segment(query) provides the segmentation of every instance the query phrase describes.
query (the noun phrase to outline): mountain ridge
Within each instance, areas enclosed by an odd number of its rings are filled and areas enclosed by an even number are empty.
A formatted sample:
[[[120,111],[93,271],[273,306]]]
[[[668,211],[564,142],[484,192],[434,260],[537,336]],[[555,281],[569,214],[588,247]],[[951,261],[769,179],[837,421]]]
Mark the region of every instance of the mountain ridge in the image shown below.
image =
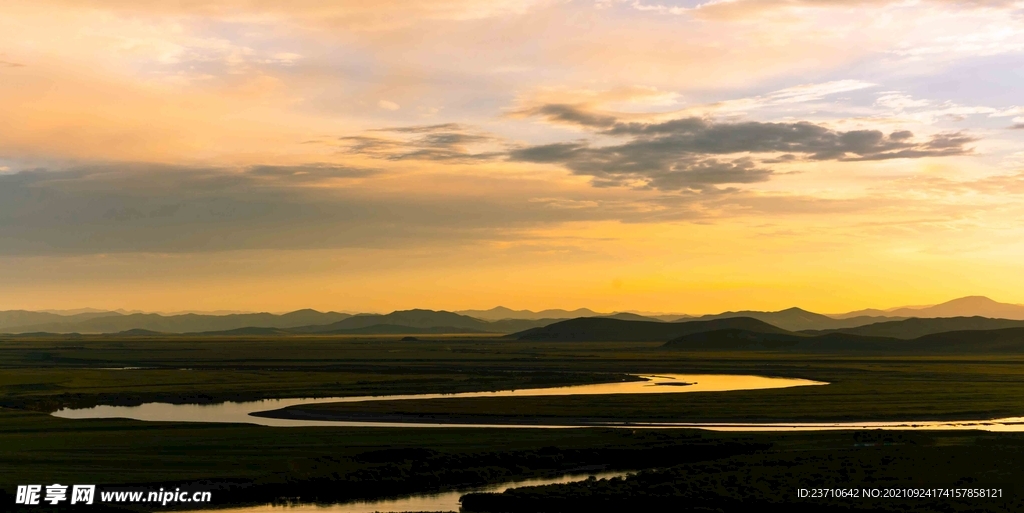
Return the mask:
[[[984,296],[967,296],[931,306],[903,307],[886,310],[870,309],[838,314],[824,315],[796,307],[775,311],[740,310],[699,316],[639,314],[634,312],[600,313],[590,309],[529,311],[497,307],[488,310],[438,311],[422,309],[401,310],[385,314],[354,314],[303,309],[281,314],[263,312],[219,315],[195,313],[176,314],[132,313],[86,309],[43,312],[24,310],[0,311],[0,333],[48,332],[53,333],[117,333],[134,330],[170,333],[191,333],[214,332],[251,328],[257,332],[259,328],[294,329],[307,333],[367,329],[373,325],[405,326],[415,333],[420,329],[453,328],[475,332],[514,333],[577,318],[615,318],[635,321],[680,323],[732,318],[752,318],[791,332],[844,330],[848,333],[883,333],[885,329],[896,330],[889,333],[902,338],[935,332],[927,323],[912,323],[862,328],[869,325],[888,323],[916,318],[925,319],[978,317],[1024,321],[1024,306],[998,302]],[[952,321],[948,323],[932,323],[936,326],[969,327],[1010,327],[1014,324],[983,321]]]
[[[136,314],[103,316],[91,318],[75,322],[55,322],[0,328],[0,331],[17,333],[32,332],[44,332],[63,333],[67,332],[90,333],[115,333],[138,329],[156,332],[177,333],[216,331],[245,328],[289,328],[320,323],[331,323],[351,316],[336,312],[321,312],[305,309],[279,315],[267,313],[245,314],[232,314],[220,316],[195,314],[187,314],[168,316],[157,314]]]
[[[521,340],[550,341],[591,341],[595,342],[610,341],[664,341],[690,333],[727,328],[736,328],[777,333],[790,333],[787,331],[754,318],[740,317],[682,322],[659,322],[624,320],[601,317],[572,319],[512,334],[506,337]]]
[[[1024,327],[1024,320],[996,319],[978,316],[970,317],[946,317],[926,318],[914,317],[901,320],[875,323],[850,328],[823,330],[805,330],[804,333],[814,335],[832,333],[840,333],[864,336],[881,336],[907,340],[937,333],[961,331],[984,331],[1009,328]]]
[[[961,354],[1024,353],[1024,327],[989,330],[970,330],[935,333],[908,340],[888,337],[873,337],[839,333],[830,333],[812,336],[789,333],[762,333],[736,329],[717,330],[690,334],[675,338],[662,345],[663,349],[693,351],[781,351],[836,354],[866,352],[897,354]]]

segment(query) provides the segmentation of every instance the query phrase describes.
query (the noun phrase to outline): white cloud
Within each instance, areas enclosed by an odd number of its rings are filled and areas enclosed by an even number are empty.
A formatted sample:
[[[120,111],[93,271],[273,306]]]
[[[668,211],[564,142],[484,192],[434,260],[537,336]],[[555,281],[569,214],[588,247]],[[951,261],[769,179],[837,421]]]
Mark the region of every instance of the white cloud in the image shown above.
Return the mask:
[[[1010,108],[994,112],[989,117],[1006,117],[1024,115],[1024,107],[1015,106]]]
[[[764,95],[725,101],[688,108],[682,112],[693,115],[726,114],[739,114],[750,111],[769,107],[817,101],[831,95],[874,87],[878,84],[864,81],[848,79],[821,83],[803,84],[770,92]]]
[[[386,100],[380,99],[377,104],[381,109],[392,111],[396,111],[400,109],[400,105],[394,102]]]
[[[934,124],[943,119],[960,121],[972,115],[1007,116],[994,107],[962,105],[948,101],[937,103],[933,101],[924,99],[918,99],[899,91],[885,91],[875,100],[875,106],[887,110],[887,115],[906,121],[911,121],[928,125]]]
[[[920,57],[932,55],[951,56],[988,56],[1016,52],[1024,50],[1024,31],[1017,25],[1000,27],[990,27],[986,30],[969,34],[958,34],[954,36],[942,36],[921,44],[907,45],[892,51],[896,55],[912,57]]]
[[[805,102],[817,100],[829,95],[873,87],[877,84],[864,81],[848,79],[823,83],[799,85],[770,93],[766,96],[775,104]]]
[[[896,91],[882,92],[875,102],[875,105],[886,108],[899,111],[903,111],[909,108],[915,108],[928,106],[931,101],[920,99],[915,99],[909,95]]]

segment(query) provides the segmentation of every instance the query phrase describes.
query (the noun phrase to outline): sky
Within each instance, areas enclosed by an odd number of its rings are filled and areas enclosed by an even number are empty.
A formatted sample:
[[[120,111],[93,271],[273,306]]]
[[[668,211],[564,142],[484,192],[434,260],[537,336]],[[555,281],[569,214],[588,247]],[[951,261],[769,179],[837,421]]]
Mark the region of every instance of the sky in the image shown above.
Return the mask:
[[[333,0],[4,0],[0,16],[0,309],[123,308],[139,310],[388,311],[397,309],[552,308],[698,313],[797,306],[821,312],[935,303],[970,294],[1024,304],[1024,32],[1024,1],[1010,0]]]

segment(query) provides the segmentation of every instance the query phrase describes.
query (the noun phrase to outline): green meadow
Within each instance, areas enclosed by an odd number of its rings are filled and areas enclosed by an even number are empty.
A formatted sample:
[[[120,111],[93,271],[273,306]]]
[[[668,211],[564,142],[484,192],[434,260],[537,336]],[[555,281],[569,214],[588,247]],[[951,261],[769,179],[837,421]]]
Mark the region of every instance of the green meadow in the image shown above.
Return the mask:
[[[449,489],[522,477],[549,476],[580,469],[661,469],[677,480],[713,465],[733,470],[734,479],[777,483],[777,500],[786,499],[797,486],[851,484],[888,475],[869,472],[901,457],[907,484],[951,485],[969,483],[1008,486],[1024,474],[1024,434],[975,432],[915,432],[723,433],[694,430],[562,429],[271,428],[250,425],[146,422],[119,419],[67,420],[48,415],[57,408],[150,402],[201,403],[269,398],[451,392],[551,386],[617,381],[633,373],[753,374],[827,381],[829,385],[753,391],[614,396],[448,399],[306,406],[340,416],[421,415],[479,420],[501,418],[528,421],[827,421],[981,419],[1024,414],[1024,359],[958,355],[938,357],[861,357],[758,353],[689,353],[662,350],[657,343],[584,343],[511,341],[499,338],[435,337],[408,342],[384,337],[239,337],[87,337],[7,338],[0,342],[0,487],[9,495],[18,484],[65,482],[107,485],[200,486],[214,490],[217,505],[261,503],[288,497],[325,502]],[[792,465],[820,465],[816,476],[785,469],[794,450],[811,458]],[[756,500],[736,489],[714,485],[728,500]],[[735,470],[773,461],[760,475]],[[983,453],[988,470],[962,463]],[[762,500],[773,492],[760,487]]]

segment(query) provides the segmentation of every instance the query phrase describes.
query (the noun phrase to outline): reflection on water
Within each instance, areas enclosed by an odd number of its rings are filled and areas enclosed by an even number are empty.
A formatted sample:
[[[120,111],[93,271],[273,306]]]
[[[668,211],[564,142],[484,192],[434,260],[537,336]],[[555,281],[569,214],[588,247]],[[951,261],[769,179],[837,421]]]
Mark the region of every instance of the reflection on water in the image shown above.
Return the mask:
[[[781,388],[828,384],[809,380],[743,375],[667,375],[643,376],[644,381],[622,382],[562,387],[467,393],[284,399],[203,405],[187,404],[146,403],[139,406],[99,406],[81,409],[62,409],[52,414],[58,417],[72,419],[123,418],[148,421],[243,423],[280,427],[319,426],[344,427],[460,428],[512,428],[551,429],[588,427],[577,425],[497,424],[453,424],[422,422],[372,422],[280,419],[250,416],[251,413],[270,411],[292,406],[325,403],[406,400],[449,398],[637,394],[712,392]],[[858,429],[917,430],[972,430],[1024,432],[1024,416],[1001,419],[958,421],[825,422],[793,423],[664,423],[645,422],[642,418],[631,422],[590,424],[601,427],[678,429],[683,428],[723,431],[810,431]]]
[[[626,472],[604,472],[606,473],[574,474],[554,478],[526,480],[435,494],[420,494],[403,498],[356,502],[325,506],[320,506],[313,504],[300,504],[292,506],[280,506],[266,505],[251,507],[227,509],[209,510],[209,513],[372,513],[376,512],[393,513],[439,511],[460,511],[459,499],[464,494],[476,492],[489,492],[500,493],[511,488],[552,484],[561,484],[584,480],[591,476],[602,479],[628,475]]]
[[[357,422],[280,419],[250,416],[251,413],[275,410],[291,406],[312,404],[450,398],[593,395],[683,393],[767,389],[826,384],[802,379],[739,375],[686,375],[667,374],[655,376],[642,376],[646,380],[560,387],[465,393],[284,399],[202,405],[192,404],[175,405],[164,403],[148,403],[137,406],[99,406],[81,409],[62,409],[52,414],[58,417],[71,419],[102,418],[124,418],[148,421],[243,423],[279,427],[316,426],[357,427],[518,427],[509,425],[421,424],[383,422]],[[568,426],[521,426],[539,428],[559,428]]]

